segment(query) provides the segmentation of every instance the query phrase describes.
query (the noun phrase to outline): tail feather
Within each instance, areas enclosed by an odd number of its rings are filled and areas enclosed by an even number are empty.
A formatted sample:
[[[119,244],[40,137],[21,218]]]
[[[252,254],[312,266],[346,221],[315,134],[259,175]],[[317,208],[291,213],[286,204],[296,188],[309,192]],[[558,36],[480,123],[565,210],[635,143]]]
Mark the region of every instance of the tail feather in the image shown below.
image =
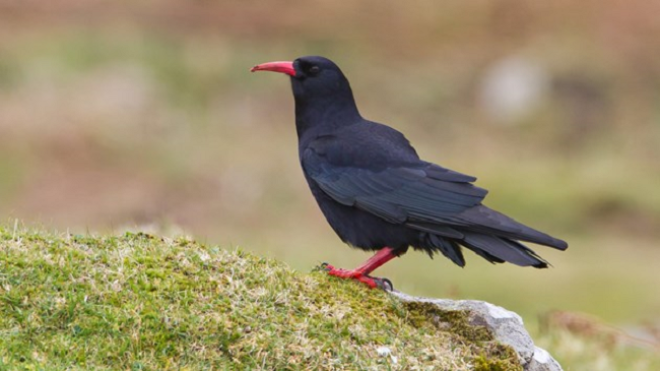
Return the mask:
[[[474,247],[467,247],[475,253],[491,263],[504,263],[505,261],[492,255],[481,249]]]
[[[464,245],[483,257],[492,262],[500,263],[506,261],[521,266],[532,266],[538,268],[547,268],[548,263],[537,255],[533,250],[516,241],[506,238],[490,235],[474,233],[466,233],[465,237],[460,243]]]
[[[521,266],[530,266],[538,268],[547,268],[549,263],[519,241],[529,242],[564,250],[568,247],[566,242],[526,226],[506,216],[483,205],[479,205],[466,210],[456,216],[445,225],[422,221],[409,222],[408,226],[421,232],[421,246],[415,246],[426,251],[431,255],[438,251],[458,265],[463,267],[465,262],[460,245],[465,246],[480,256],[492,263],[502,263],[507,262]]]
[[[513,240],[519,240],[543,245],[555,248],[560,250],[564,250],[568,248],[568,244],[564,241],[550,236],[544,233],[524,225],[503,214],[482,205],[466,210],[458,216],[460,221],[466,224],[467,228],[470,232],[480,232],[484,234],[498,236],[510,241]],[[457,230],[465,233],[463,228],[458,227]]]
[[[465,260],[460,247],[458,243],[453,240],[449,240],[434,234],[429,233],[425,235],[425,246],[421,247],[432,257],[433,252],[439,251],[446,257],[456,264],[461,267],[465,267]]]

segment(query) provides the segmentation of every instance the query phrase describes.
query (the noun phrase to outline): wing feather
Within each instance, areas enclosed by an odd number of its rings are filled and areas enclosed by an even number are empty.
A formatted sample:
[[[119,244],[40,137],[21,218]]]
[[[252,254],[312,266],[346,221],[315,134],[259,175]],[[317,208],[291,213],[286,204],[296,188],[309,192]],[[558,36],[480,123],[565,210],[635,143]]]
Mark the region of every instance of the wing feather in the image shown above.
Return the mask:
[[[422,230],[423,225],[415,222],[430,223],[446,223],[451,221],[455,215],[480,204],[487,192],[483,189],[474,186],[466,181],[474,178],[450,171],[442,172],[438,166],[426,163],[418,167],[399,167],[376,171],[362,168],[340,167],[320,167],[319,171],[309,174],[324,192],[337,201],[345,205],[355,206],[391,222],[399,223],[410,222],[411,227]]]

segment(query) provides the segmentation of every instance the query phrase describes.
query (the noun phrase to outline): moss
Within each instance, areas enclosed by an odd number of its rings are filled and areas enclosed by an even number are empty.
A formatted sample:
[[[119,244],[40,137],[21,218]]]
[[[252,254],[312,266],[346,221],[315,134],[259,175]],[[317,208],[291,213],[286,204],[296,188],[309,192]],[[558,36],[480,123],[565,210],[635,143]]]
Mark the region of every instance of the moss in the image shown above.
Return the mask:
[[[438,329],[448,331],[462,338],[468,342],[481,342],[493,340],[493,336],[487,328],[483,326],[471,325],[469,321],[467,312],[458,310],[454,311],[448,310],[442,310],[432,303],[418,302],[406,302],[404,305],[410,314],[409,321],[416,326],[434,326]]]
[[[517,355],[511,347],[502,344],[492,343],[486,347],[485,353],[474,359],[474,371],[522,371],[523,367],[519,363],[517,359]]]
[[[492,359],[486,358],[488,357],[477,357],[474,361],[474,371],[522,371],[523,367],[508,360]]]
[[[484,326],[470,324],[469,315],[466,311],[456,310],[444,310],[431,303],[421,302],[403,302],[408,312],[408,320],[414,327],[425,327],[432,326],[441,331],[447,331],[455,337],[455,341],[478,349],[482,349],[482,353],[474,359],[474,366],[476,371],[485,371],[489,370],[496,371],[522,370],[516,352],[510,347],[496,342],[491,332]]]
[[[508,349],[493,342],[485,329],[469,327],[464,313],[441,311],[432,306],[402,302],[382,291],[365,289],[363,285],[330,277],[322,272],[298,273],[279,262],[254,255],[239,249],[229,250],[197,243],[187,238],[167,239],[140,233],[127,233],[121,236],[59,235],[24,230],[12,231],[0,228],[0,365],[10,368],[89,369],[246,369],[397,369],[514,369]],[[379,356],[377,350],[382,347],[389,349],[390,355]]]

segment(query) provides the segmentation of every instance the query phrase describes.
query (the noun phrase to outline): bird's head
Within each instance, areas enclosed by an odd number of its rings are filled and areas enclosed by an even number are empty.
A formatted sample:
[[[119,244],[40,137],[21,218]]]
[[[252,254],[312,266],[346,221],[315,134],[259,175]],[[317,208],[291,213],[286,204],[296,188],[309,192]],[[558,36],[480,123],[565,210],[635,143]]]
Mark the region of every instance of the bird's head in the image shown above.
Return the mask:
[[[333,62],[326,58],[318,56],[307,56],[298,58],[293,61],[283,61],[263,63],[252,68],[251,72],[262,71],[269,71],[283,73],[289,75],[291,79],[293,93],[297,101],[309,101],[313,99],[319,99],[324,100],[328,98],[336,99],[340,99],[344,97],[353,99],[351,89],[348,81],[338,66]]]

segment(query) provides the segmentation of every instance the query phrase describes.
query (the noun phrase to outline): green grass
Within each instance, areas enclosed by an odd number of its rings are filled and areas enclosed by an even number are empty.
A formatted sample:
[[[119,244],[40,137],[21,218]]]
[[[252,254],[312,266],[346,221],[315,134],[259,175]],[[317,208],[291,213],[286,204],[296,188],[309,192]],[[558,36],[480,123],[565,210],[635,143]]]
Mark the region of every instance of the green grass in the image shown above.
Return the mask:
[[[307,274],[296,272],[281,263],[237,250],[226,250],[197,243],[185,238],[163,239],[142,233],[97,237],[0,229],[0,368],[53,370],[68,369],[116,370],[207,369],[388,369],[515,370],[519,368],[509,348],[494,343],[482,329],[465,329],[460,313],[443,313],[403,303],[379,290],[368,290],[362,285],[332,278],[318,272]],[[377,348],[383,346],[391,348],[391,357],[378,357]]]
[[[228,250],[195,242],[185,237],[161,238],[141,233],[127,233],[116,236],[63,235],[0,227],[0,370],[42,370],[281,369],[399,369],[496,370],[519,369],[509,349],[492,341],[484,329],[466,327],[461,312],[439,312],[437,308],[403,303],[379,290],[369,290],[359,284],[336,279],[319,272],[300,273],[277,261],[257,256],[239,249]],[[569,314],[548,318],[542,331],[532,331],[537,344],[547,349],[568,370],[652,370],[660,368],[660,355],[649,342],[641,341],[595,320]],[[392,357],[378,357],[377,348],[390,347]]]

